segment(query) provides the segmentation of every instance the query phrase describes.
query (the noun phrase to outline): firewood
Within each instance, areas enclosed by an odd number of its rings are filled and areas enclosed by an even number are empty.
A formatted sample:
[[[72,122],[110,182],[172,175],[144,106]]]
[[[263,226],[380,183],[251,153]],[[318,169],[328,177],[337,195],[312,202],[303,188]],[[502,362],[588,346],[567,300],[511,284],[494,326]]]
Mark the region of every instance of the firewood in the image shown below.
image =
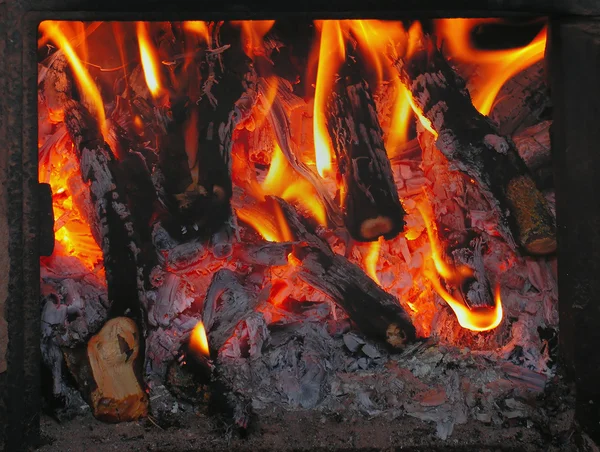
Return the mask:
[[[341,201],[345,225],[351,236],[358,241],[375,241],[381,236],[389,240],[397,236],[404,228],[404,210],[400,202],[391,167],[383,142],[383,133],[377,115],[375,103],[369,85],[361,73],[361,63],[350,54],[339,72],[339,77],[328,100],[328,129],[336,156],[337,166],[342,182],[342,197]]]
[[[143,287],[138,271],[137,258],[139,250],[139,238],[135,230],[132,216],[127,205],[124,189],[116,180],[123,180],[124,176],[117,176],[122,170],[112,151],[101,135],[97,123],[84,106],[75,101],[69,100],[64,103],[65,113],[65,123],[69,134],[75,146],[83,181],[90,186],[90,194],[94,208],[94,217],[87,220],[98,228],[102,240],[99,244],[102,249],[107,280],[109,298],[112,302],[111,317],[122,315],[131,310],[134,316],[140,315],[140,301],[144,296],[137,291]]]
[[[457,281],[445,280],[446,285],[460,292],[463,300],[470,308],[483,307],[493,307],[495,304],[485,270],[482,255],[483,240],[479,231],[468,227],[465,209],[475,202],[469,194],[472,187],[468,179],[464,174],[449,167],[447,159],[435,146],[435,139],[432,134],[426,132],[422,127],[418,126],[418,138],[422,151],[422,167],[431,184],[429,200],[420,204],[420,209],[426,209],[431,202],[431,210],[429,216],[433,222],[437,223],[437,218],[447,216],[451,218],[448,223],[436,225],[437,233],[449,229],[454,232],[454,236],[446,237],[439,237],[441,243],[449,242],[454,245],[443,250],[441,258],[453,268],[461,267],[465,270],[470,270],[470,276],[465,273]],[[487,205],[477,206],[482,211],[487,210]],[[483,203],[487,204],[486,200],[480,199]],[[455,232],[460,230],[460,235]]]
[[[334,302],[347,313],[350,318],[364,334],[375,339],[380,339],[395,348],[400,348],[416,338],[416,332],[409,316],[400,304],[397,298],[386,292],[378,285],[358,266],[352,263],[344,256],[334,253],[326,242],[314,234],[309,232],[294,209],[283,200],[276,198],[281,206],[288,221],[290,228],[301,243],[294,246],[292,255],[300,261],[298,275],[302,280],[331,297]]]
[[[141,362],[137,359],[140,351],[140,334],[134,321],[126,317],[119,317],[109,320],[97,334],[91,338],[84,349],[64,349],[67,364],[85,398],[91,406],[93,415],[98,419],[109,422],[121,422],[135,420],[147,415],[148,407],[148,398],[140,378]]]
[[[291,92],[291,86],[280,80],[277,87],[277,94],[267,113],[266,111],[268,121],[277,139],[279,145],[289,164],[302,176],[312,184],[321,202],[325,207],[330,226],[335,227],[339,227],[343,226],[342,217],[339,207],[333,202],[319,176],[306,165],[298,154],[293,146],[293,142],[291,136],[289,115],[286,113],[286,109],[284,100],[294,95]],[[262,96],[265,96],[269,89],[269,81],[265,79],[260,79],[259,88]]]
[[[409,89],[416,105],[438,135],[436,145],[449,160],[478,183],[491,204],[501,212],[501,227],[508,226],[516,239],[526,252],[533,254],[547,254],[556,251],[556,237],[555,224],[543,195],[537,188],[527,168],[511,140],[500,135],[489,120],[474,108],[464,82],[454,71],[429,38],[424,38],[424,48],[418,50],[408,62],[392,54],[393,61],[401,80]]]

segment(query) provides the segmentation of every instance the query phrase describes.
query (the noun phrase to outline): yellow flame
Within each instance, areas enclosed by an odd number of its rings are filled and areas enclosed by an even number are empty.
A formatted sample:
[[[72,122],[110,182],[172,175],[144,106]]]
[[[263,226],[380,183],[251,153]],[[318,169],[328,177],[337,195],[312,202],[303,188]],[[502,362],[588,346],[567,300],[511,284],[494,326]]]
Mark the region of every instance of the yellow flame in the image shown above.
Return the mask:
[[[160,79],[157,55],[149,35],[148,26],[146,22],[137,22],[136,27],[141,61],[146,83],[151,93],[155,98],[160,95],[161,91]]]
[[[199,321],[193,329],[189,339],[189,346],[190,350],[196,353],[209,357],[210,353],[206,332],[202,321]]]
[[[503,312],[499,285],[495,291],[495,304],[493,308],[485,307],[468,309],[464,303],[451,296],[441,285],[437,275],[431,270],[426,268],[423,273],[431,283],[436,291],[452,309],[456,316],[460,326],[471,331],[482,332],[491,330],[495,328],[502,322]]]
[[[326,173],[331,170],[333,156],[330,139],[327,129],[326,111],[327,105],[327,99],[333,87],[336,72],[345,59],[345,43],[339,21],[333,20],[321,21],[321,37],[319,47],[319,54],[314,102],[313,125],[316,167],[320,176],[325,177]]]
[[[267,198],[266,200],[256,205],[253,209],[247,208],[242,208],[235,210],[238,218],[248,224],[260,234],[266,241],[273,242],[280,242],[293,241],[293,235],[290,230],[284,215],[279,204],[271,198]]]
[[[395,98],[392,116],[390,130],[385,144],[389,156],[394,157],[396,150],[400,145],[407,142],[411,115],[411,98],[408,89],[400,82],[399,78],[395,78],[394,81],[396,97]]]
[[[248,57],[253,58],[264,49],[263,38],[268,33],[275,23],[275,20],[245,20],[241,21],[232,21],[231,23],[235,25],[241,26],[242,32],[242,40],[244,44],[244,51]]]
[[[480,77],[472,83],[475,92],[472,96],[473,105],[481,114],[488,115],[493,107],[496,98],[504,83],[519,72],[527,68],[543,58],[544,54],[547,36],[547,27],[543,28],[537,36],[527,45],[514,49],[492,50],[483,50],[475,48],[471,41],[471,32],[476,26],[486,23],[501,22],[497,19],[441,19],[436,22],[436,33],[440,35],[451,56],[458,61],[477,64],[480,68]]]
[[[103,100],[97,86],[93,80],[65,35],[55,21],[43,21],[39,26],[56,44],[66,57],[73,70],[74,75],[80,91],[85,100],[85,103],[92,107],[95,111],[95,116],[104,139],[107,140],[109,136],[105,113]]]
[[[194,33],[200,36],[205,43],[210,43],[209,30],[207,23],[203,21],[185,21],[183,24],[183,30]]]
[[[364,259],[364,264],[367,274],[379,285],[381,285],[380,281],[377,275],[377,265],[379,260],[381,247],[384,240],[383,236],[380,236],[378,240],[370,243],[368,251]]]

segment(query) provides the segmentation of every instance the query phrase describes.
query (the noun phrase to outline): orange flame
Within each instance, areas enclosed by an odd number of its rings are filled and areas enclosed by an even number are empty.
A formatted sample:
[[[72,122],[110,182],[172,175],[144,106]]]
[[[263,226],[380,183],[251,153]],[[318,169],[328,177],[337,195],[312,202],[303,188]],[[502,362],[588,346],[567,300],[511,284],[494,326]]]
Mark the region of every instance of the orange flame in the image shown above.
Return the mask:
[[[316,24],[321,26],[321,37],[319,47],[319,54],[314,102],[313,123],[315,154],[315,160],[318,173],[322,178],[332,167],[332,148],[326,125],[326,110],[327,98],[333,87],[336,72],[345,59],[345,44],[339,21],[327,20]]]
[[[149,35],[148,26],[147,22],[137,22],[136,27],[141,61],[146,83],[151,93],[155,98],[159,96],[162,90],[160,82],[158,59],[156,52]]]
[[[44,21],[40,23],[40,29],[44,31],[50,39],[52,39],[65,55],[73,70],[79,89],[83,96],[87,105],[96,112],[95,116],[98,122],[100,130],[105,140],[107,140],[109,136],[103,101],[98,88],[65,35],[55,21]]]
[[[445,280],[457,283],[473,275],[472,269],[466,266],[452,267],[444,260],[442,248],[437,235],[434,229],[435,224],[429,203],[418,203],[417,208],[424,220],[431,248],[432,256],[431,256],[437,271]]]
[[[272,242],[280,242],[293,241],[294,238],[279,204],[271,198],[267,198],[265,201],[258,204],[253,209],[247,208],[236,209],[237,217],[251,226],[266,240]]]
[[[194,328],[190,336],[189,342],[189,346],[190,350],[196,353],[209,357],[210,353],[206,332],[202,321],[199,321]]]
[[[183,24],[183,30],[194,33],[200,36],[205,43],[210,43],[209,29],[207,23],[203,21],[185,21]]]
[[[436,22],[436,32],[443,38],[451,56],[459,61],[481,65],[481,76],[478,80],[473,82],[474,92],[472,96],[473,104],[480,113],[488,115],[500,90],[505,82],[521,71],[527,68],[543,58],[547,35],[547,27],[543,28],[537,36],[527,45],[516,49],[494,50],[484,50],[476,49],[471,42],[471,32],[477,25],[499,21],[495,19],[441,19]]]
[[[378,241],[372,242],[369,246],[368,251],[364,259],[364,264],[367,274],[379,285],[381,285],[380,281],[377,275],[377,266],[380,255],[381,246],[384,240],[383,236],[380,236]]]
[[[275,23],[275,20],[244,20],[242,21],[232,21],[231,23],[235,25],[241,26],[242,32],[242,40],[244,43],[244,51],[248,57],[253,58],[264,50],[263,40],[264,36],[268,33]]]
[[[424,274],[432,284],[437,293],[444,299],[454,312],[461,327],[478,332],[488,331],[494,329],[502,322],[503,312],[499,286],[496,287],[495,294],[495,306],[492,308],[484,307],[480,308],[468,309],[463,302],[454,298],[444,289],[440,283],[437,275],[429,269],[425,269]]]

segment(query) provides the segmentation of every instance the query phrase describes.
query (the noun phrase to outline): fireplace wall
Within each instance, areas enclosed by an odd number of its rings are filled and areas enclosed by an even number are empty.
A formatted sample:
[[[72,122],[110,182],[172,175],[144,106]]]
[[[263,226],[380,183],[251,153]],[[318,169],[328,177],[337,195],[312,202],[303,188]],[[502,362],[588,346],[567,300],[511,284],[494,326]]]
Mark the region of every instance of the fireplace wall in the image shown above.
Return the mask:
[[[600,5],[594,0],[495,0],[448,3],[440,0],[393,2],[336,1],[327,3],[312,1],[298,3],[295,13],[323,18],[356,17],[400,18],[406,16],[492,16],[534,14],[551,14],[551,67],[555,122],[553,136],[559,234],[559,279],[561,326],[561,359],[578,385],[579,401],[578,418],[596,437],[600,436],[599,423],[600,390],[594,387],[600,376],[599,333],[600,317],[599,282],[600,208],[594,196],[600,192],[596,171],[600,169],[600,154],[596,151],[600,139],[597,121],[600,116],[600,92],[595,81],[600,77],[600,26],[591,16],[600,14]],[[37,442],[40,409],[39,372],[39,262],[42,212],[49,208],[37,183],[36,25],[43,19],[151,19],[272,18],[281,17],[276,2],[264,1],[259,4],[228,3],[221,11],[215,11],[215,2],[195,3],[196,11],[172,14],[172,2],[157,1],[135,2],[103,1],[101,13],[95,10],[97,3],[80,0],[0,0],[0,59],[3,65],[0,92],[0,207],[0,300],[0,423],[3,427],[2,436],[6,450],[21,450],[29,442]]]

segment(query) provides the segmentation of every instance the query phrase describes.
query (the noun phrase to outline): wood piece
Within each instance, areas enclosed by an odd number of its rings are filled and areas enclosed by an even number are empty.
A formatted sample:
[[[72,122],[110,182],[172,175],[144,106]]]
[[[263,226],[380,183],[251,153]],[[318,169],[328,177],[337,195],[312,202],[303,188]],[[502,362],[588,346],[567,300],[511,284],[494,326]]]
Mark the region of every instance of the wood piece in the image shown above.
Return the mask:
[[[293,146],[293,141],[291,137],[290,124],[289,116],[286,113],[285,104],[283,100],[289,98],[292,94],[290,85],[280,81],[277,87],[277,94],[267,113],[267,118],[277,139],[279,145],[289,164],[301,175],[311,183],[325,208],[330,226],[335,227],[340,227],[343,225],[342,216],[339,207],[333,202],[319,176],[304,163],[296,150]],[[261,79],[259,85],[261,96],[266,97],[269,89],[269,81],[265,79]]]
[[[120,422],[136,420],[147,415],[148,407],[148,399],[141,380],[138,376],[140,372],[138,358],[140,350],[140,334],[134,321],[126,317],[117,317],[108,321],[98,333],[92,337],[85,348],[77,351],[66,350],[65,355],[68,366],[78,383],[79,388],[90,405],[94,416],[99,419],[108,422]]]
[[[365,273],[360,267],[350,262],[347,258],[332,251],[327,243],[314,234],[308,231],[294,209],[283,200],[276,198],[281,206],[291,229],[301,243],[293,247],[293,256],[301,262],[298,269],[298,275],[302,280],[331,297],[334,302],[347,313],[350,318],[365,335],[385,342],[395,348],[400,348],[416,338],[416,332],[409,316],[404,310],[396,298],[386,292],[369,277]]]
[[[339,72],[339,76],[328,99],[327,118],[328,130],[336,156],[337,168],[341,178],[341,202],[346,228],[354,239],[362,242],[375,241],[381,236],[388,240],[392,239],[405,229],[404,210],[400,202],[391,167],[383,141],[383,133],[376,112],[376,108],[369,85],[361,74],[360,65],[354,57],[350,55]]]
[[[143,284],[137,270],[137,259],[139,252],[139,238],[135,230],[132,217],[127,205],[123,187],[118,184],[116,180],[123,180],[122,176],[116,176],[121,170],[110,148],[101,135],[96,121],[82,105],[75,101],[70,100],[65,103],[65,123],[69,134],[76,148],[83,180],[90,186],[90,194],[94,208],[94,217],[87,220],[97,225],[102,239],[100,245],[102,249],[107,279],[108,295],[112,303],[111,310],[111,317],[122,315],[128,312],[141,319],[140,302],[143,298]]]
[[[463,274],[455,281],[445,279],[446,286],[459,292],[469,308],[484,307],[493,307],[495,304],[483,263],[483,242],[482,233],[467,223],[468,209],[475,208],[482,211],[490,210],[487,202],[470,195],[474,187],[463,173],[451,169],[445,156],[436,148],[434,136],[419,125],[417,129],[419,142],[422,149],[422,168],[431,185],[427,190],[429,199],[420,203],[420,209],[429,209],[428,216],[435,224],[434,233],[441,235],[441,231],[451,231],[440,238],[440,245],[444,246],[442,258],[453,268],[461,267],[471,271],[471,275]]]
[[[517,241],[526,252],[533,254],[547,254],[556,251],[556,235],[554,221],[543,195],[537,188],[525,164],[518,154],[511,140],[498,134],[491,122],[474,108],[464,82],[450,66],[431,39],[424,37],[424,46],[407,61],[394,56],[393,60],[402,81],[409,89],[416,105],[438,134],[436,145],[449,160],[478,183],[491,204],[502,213],[500,228],[509,227]]]

